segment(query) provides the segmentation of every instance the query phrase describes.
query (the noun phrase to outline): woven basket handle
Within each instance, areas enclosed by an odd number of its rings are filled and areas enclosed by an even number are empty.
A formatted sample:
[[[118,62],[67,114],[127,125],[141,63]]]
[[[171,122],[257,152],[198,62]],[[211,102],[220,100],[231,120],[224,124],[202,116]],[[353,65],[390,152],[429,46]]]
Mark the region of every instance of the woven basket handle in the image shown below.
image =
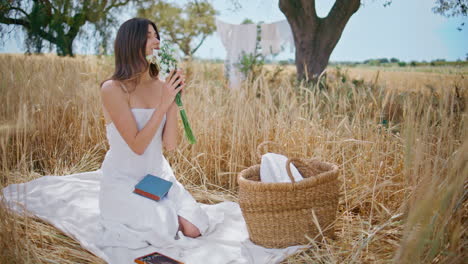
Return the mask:
[[[290,165],[292,161],[301,161],[297,158],[288,158],[288,159],[286,163],[286,168],[289,178],[290,178],[292,183],[295,183],[295,180],[292,174],[291,170]]]
[[[261,148],[269,143],[271,143],[278,146],[282,146],[280,144],[273,141],[265,141],[261,143],[257,146],[256,151],[257,156],[261,161],[262,156],[261,152]]]

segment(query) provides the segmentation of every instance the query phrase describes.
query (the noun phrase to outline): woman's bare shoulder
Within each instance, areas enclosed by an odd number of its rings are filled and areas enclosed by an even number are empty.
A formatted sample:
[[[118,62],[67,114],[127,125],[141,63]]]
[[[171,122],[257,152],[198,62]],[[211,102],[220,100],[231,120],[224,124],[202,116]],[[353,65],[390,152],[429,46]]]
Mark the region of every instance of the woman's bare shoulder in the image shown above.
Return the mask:
[[[101,95],[102,101],[105,107],[109,109],[114,108],[113,105],[118,105],[122,103],[125,103],[127,99],[127,96],[123,90],[120,86],[119,82],[114,80],[107,80],[102,84],[101,89]]]
[[[116,90],[122,91],[121,90],[123,89],[120,89],[120,85],[119,81],[113,80],[108,80],[104,82],[103,81],[101,88],[101,92],[104,93],[112,92]]]

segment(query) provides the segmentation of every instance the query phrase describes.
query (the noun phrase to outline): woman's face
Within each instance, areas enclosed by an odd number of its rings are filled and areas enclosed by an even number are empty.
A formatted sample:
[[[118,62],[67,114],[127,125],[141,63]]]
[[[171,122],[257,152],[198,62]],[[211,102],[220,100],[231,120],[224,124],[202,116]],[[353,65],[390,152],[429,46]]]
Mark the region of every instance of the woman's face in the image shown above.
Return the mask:
[[[151,24],[149,24],[148,27],[147,39],[146,46],[146,55],[150,55],[153,54],[153,50],[156,49],[160,49],[160,42],[158,39],[157,33]]]

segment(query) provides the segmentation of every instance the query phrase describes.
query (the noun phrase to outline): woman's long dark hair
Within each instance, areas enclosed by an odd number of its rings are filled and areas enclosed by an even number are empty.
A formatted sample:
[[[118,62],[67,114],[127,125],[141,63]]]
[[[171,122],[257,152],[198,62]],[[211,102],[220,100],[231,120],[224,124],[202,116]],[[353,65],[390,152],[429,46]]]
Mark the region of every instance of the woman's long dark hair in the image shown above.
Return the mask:
[[[135,87],[140,81],[140,77],[149,69],[149,76],[154,79],[158,77],[159,71],[158,67],[154,64],[147,63],[146,57],[146,49],[148,25],[152,25],[157,35],[157,39],[161,39],[157,28],[154,22],[144,18],[132,18],[123,23],[118,30],[116,38],[114,42],[115,66],[115,70],[112,76],[101,83],[101,87],[104,82],[108,80],[115,80],[133,84],[130,86]]]

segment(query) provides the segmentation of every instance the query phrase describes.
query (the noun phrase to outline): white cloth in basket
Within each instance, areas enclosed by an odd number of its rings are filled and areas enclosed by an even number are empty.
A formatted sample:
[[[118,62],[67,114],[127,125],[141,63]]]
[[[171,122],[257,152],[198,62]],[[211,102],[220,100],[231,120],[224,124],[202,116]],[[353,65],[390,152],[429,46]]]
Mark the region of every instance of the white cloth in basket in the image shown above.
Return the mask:
[[[261,182],[271,183],[288,182],[292,182],[287,173],[286,167],[286,163],[288,159],[286,156],[274,153],[265,153],[262,157],[260,168],[260,176]],[[290,166],[293,177],[297,183],[298,182],[304,179],[292,162],[290,163]]]

